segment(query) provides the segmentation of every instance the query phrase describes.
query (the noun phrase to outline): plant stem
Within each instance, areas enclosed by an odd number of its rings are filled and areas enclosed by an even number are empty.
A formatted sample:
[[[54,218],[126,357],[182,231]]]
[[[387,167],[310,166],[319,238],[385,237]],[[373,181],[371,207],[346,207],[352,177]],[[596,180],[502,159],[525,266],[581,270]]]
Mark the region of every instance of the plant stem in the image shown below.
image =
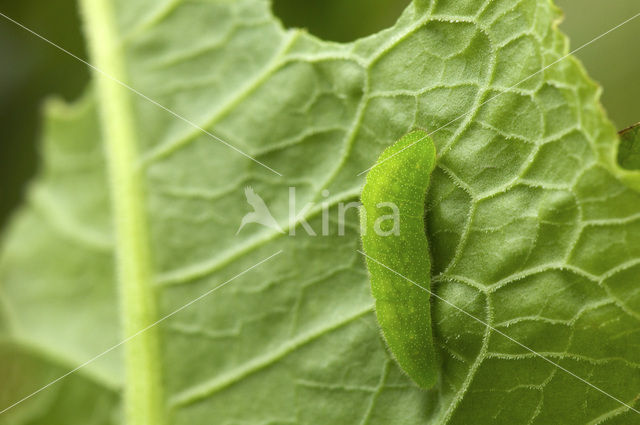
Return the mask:
[[[79,0],[83,14],[90,55],[93,65],[101,71],[94,72],[103,138],[109,174],[116,243],[116,260],[121,309],[121,317],[125,337],[132,335],[156,321],[156,298],[151,283],[151,264],[142,175],[136,164],[138,159],[138,139],[130,91],[115,80],[127,81],[123,52],[118,34],[115,13],[111,0]],[[159,350],[158,332],[154,327],[127,342],[124,349],[126,376],[124,390],[125,416],[127,425],[162,425],[165,418]]]

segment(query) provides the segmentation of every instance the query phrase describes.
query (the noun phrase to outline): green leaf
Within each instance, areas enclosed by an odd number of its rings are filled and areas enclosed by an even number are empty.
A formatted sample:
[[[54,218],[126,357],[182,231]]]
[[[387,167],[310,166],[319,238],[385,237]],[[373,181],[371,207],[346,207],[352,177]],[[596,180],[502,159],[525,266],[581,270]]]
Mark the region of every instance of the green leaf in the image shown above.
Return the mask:
[[[42,392],[31,402],[29,407],[12,413],[11,419],[3,418],[1,423],[27,423],[31,425],[49,425],[53,423],[61,423],[73,425],[102,425],[108,423],[115,423],[119,396],[117,388],[107,388],[80,374],[70,376],[64,380]],[[18,398],[26,397],[33,392],[35,388],[41,388],[69,371],[67,367],[60,365],[58,359],[50,358],[37,350],[33,352],[27,347],[18,348],[10,344],[1,343],[0,348],[0,377],[2,384],[0,391],[0,401],[3,407],[11,405]]]
[[[88,402],[123,389],[122,404],[95,411],[95,422],[143,425],[211,423],[241,424],[534,424],[640,424],[639,414],[442,302],[434,299],[431,312],[434,341],[440,361],[439,379],[433,390],[423,391],[406,377],[388,352],[377,328],[364,261],[358,251],[360,236],[356,208],[347,209],[344,228],[335,223],[348,202],[356,202],[367,170],[385,148],[413,128],[428,128],[439,155],[427,199],[427,226],[432,258],[432,287],[436,294],[624,402],[636,406],[640,387],[640,301],[637,282],[640,265],[640,177],[617,165],[617,134],[599,106],[599,90],[574,58],[561,59],[568,51],[566,39],[555,29],[559,14],[550,2],[535,0],[423,0],[408,8],[394,27],[350,44],[325,43],[302,31],[283,29],[264,0],[206,1],[82,0],[92,62],[101,69],[282,174],[282,178],[99,73],[84,98],[72,106],[50,101],[46,109],[42,168],[26,203],[6,231],[0,265],[5,340],[17,350],[28,347],[32,356],[68,372],[147,325],[221,285],[226,285],[117,349],[84,366],[61,385],[81,385],[85,398],[77,398],[74,391],[57,391],[59,402],[77,406],[79,422]],[[73,421],[39,402],[53,386],[0,416],[0,423],[26,424],[34,411],[52,423]],[[251,210],[243,197],[246,185],[260,195],[285,233],[251,223],[236,235],[242,217]],[[295,187],[297,218],[289,223],[289,187]],[[247,271],[281,250],[282,254]]]
[[[430,175],[435,165],[436,152],[432,141],[426,132],[420,130],[409,133],[384,151],[375,166],[368,174],[361,198],[363,205],[361,216],[363,227],[363,245],[371,278],[372,295],[375,299],[376,316],[389,347],[398,363],[411,379],[427,390],[436,384],[437,370],[431,327],[431,317],[429,296],[431,267],[429,249],[424,227],[425,198],[429,185]]]
[[[631,170],[636,170],[640,169],[640,123],[633,126],[620,132],[620,144],[618,150],[618,161],[623,168]]]

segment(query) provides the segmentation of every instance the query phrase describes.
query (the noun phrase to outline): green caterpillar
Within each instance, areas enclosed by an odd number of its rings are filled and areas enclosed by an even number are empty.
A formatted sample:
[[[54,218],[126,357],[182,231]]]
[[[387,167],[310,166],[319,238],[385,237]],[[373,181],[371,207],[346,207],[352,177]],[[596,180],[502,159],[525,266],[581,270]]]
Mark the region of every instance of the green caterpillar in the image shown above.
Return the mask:
[[[376,303],[376,315],[386,341],[397,362],[408,376],[421,387],[427,389],[435,384],[437,376],[430,313],[430,293],[420,287],[430,290],[430,258],[424,223],[425,199],[435,162],[436,154],[433,142],[425,131],[415,131],[406,135],[383,152],[376,165],[368,174],[362,194],[362,240],[371,282],[372,293]],[[388,213],[389,207],[398,217]]]

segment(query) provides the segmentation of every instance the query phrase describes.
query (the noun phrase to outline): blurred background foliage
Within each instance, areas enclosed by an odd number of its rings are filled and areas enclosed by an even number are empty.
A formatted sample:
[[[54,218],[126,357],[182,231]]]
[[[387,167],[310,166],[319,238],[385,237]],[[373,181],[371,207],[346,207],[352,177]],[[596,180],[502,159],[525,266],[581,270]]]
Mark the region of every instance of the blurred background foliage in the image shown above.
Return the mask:
[[[38,149],[37,142],[41,121],[41,105],[46,96],[57,95],[69,100],[76,98],[87,84],[89,73],[87,67],[4,18],[0,16],[0,206],[0,227],[6,221],[10,213],[20,202],[26,185],[35,172],[38,164]],[[0,12],[16,20],[70,51],[86,57],[75,0],[0,0]]]
[[[37,139],[40,128],[42,100],[48,96],[55,95],[71,100],[77,97],[87,83],[88,71],[85,66],[0,16],[0,170],[0,227],[21,200],[26,185],[37,169],[38,159]],[[579,51],[577,55],[584,63],[589,72],[604,88],[603,102],[611,118],[620,130],[640,120],[640,57],[635,49],[640,38],[640,17]],[[274,11],[288,27],[303,27],[321,38],[336,41],[350,41],[370,34],[393,24],[410,0],[274,0]],[[82,58],[86,57],[75,0],[0,0],[0,12],[18,21]],[[580,46],[640,12],[640,2],[636,0],[556,0],[567,17],[561,28],[570,36],[572,48]]]

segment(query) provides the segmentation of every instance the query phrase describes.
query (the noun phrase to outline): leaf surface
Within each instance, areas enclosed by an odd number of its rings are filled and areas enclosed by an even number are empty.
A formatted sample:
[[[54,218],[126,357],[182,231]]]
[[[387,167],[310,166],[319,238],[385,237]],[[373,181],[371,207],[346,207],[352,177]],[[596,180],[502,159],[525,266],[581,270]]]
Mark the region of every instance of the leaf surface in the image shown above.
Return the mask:
[[[122,340],[129,332],[122,331],[116,269],[123,264],[122,220],[117,205],[123,195],[111,169],[122,165],[142,191],[135,213],[144,219],[148,239],[136,240],[150,253],[148,282],[157,317],[163,317],[282,249],[282,253],[158,325],[157,369],[145,371],[161,383],[162,415],[171,424],[397,424],[640,424],[639,415],[440,301],[433,302],[432,319],[441,377],[433,391],[422,391],[400,372],[379,335],[359,240],[357,209],[348,210],[343,236],[336,223],[341,203],[357,202],[366,171],[387,146],[414,127],[429,129],[439,154],[426,206],[435,293],[625,402],[637,403],[640,385],[640,295],[637,284],[640,266],[640,178],[616,165],[617,135],[598,103],[600,91],[572,56],[561,60],[568,51],[566,39],[555,29],[559,14],[551,2],[534,0],[420,0],[408,8],[394,27],[350,44],[325,43],[299,30],[285,30],[271,14],[268,1],[84,0],[85,7],[107,5],[111,39],[100,39],[102,26],[85,26],[94,47],[108,41],[124,82],[281,173],[282,178],[131,92],[105,100],[103,83],[92,85],[83,99],[70,107],[53,101],[47,106],[42,169],[25,205],[6,232],[0,268],[4,338],[17,349],[28,346],[35,362],[53,358],[57,367],[68,371]],[[91,383],[94,396],[135,385],[122,371],[132,353],[116,350],[76,372]],[[128,124],[137,154],[124,160],[105,156],[103,148],[116,140],[110,132],[124,123],[110,120],[109,103],[129,107]],[[286,234],[251,223],[236,236],[241,218],[250,211],[243,194],[247,185],[262,197]],[[0,423],[27,424],[30,412],[40,408],[38,395],[0,417]],[[289,223],[289,187],[296,187],[296,212],[309,202],[316,204]],[[122,405],[95,412],[99,423],[119,423]],[[324,202],[328,207],[330,233],[322,237]],[[45,408],[50,423],[68,418]],[[320,235],[306,234],[304,220]],[[72,391],[58,396],[73,403]]]
[[[618,160],[621,166],[626,169],[635,170],[640,169],[640,123],[633,126],[620,132],[620,142],[618,154]]]

